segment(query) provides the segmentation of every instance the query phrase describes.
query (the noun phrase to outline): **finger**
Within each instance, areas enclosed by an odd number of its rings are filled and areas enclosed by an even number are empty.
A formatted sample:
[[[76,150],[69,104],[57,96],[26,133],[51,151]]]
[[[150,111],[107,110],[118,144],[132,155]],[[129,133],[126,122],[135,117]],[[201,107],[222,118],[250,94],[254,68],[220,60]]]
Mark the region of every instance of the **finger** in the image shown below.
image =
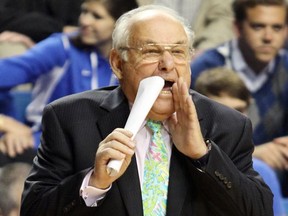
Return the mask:
[[[273,141],[275,144],[279,144],[287,147],[288,149],[288,136],[284,136],[286,137],[280,137],[273,140]]]
[[[121,142],[120,142],[116,140],[112,140],[105,144],[105,149],[112,149],[114,153],[114,151],[116,151],[120,152],[125,155],[133,155],[134,153],[134,149],[135,145],[130,143],[134,143],[130,141],[129,140],[129,144],[128,144]]]
[[[98,161],[97,163],[104,165],[107,165],[109,161],[113,159],[117,160],[121,160],[125,158],[126,156],[125,154],[120,151],[113,148],[104,148],[98,151],[97,150],[96,157],[96,161]]]
[[[172,114],[168,119],[167,124],[168,122],[168,127],[170,132],[173,133],[174,129],[175,131],[175,126],[177,123],[177,118],[175,114]]]
[[[181,108],[182,110],[181,122],[191,123],[191,121],[196,120],[197,120],[196,108],[195,107],[194,103],[193,103],[191,95],[189,94],[189,90],[187,86],[186,81],[185,83],[181,77],[181,79],[180,90],[182,98]]]
[[[5,154],[7,153],[7,149],[5,145],[4,141],[0,141],[0,151]]]
[[[11,34],[11,32],[7,31],[5,31],[1,33],[0,36],[0,41],[4,41],[8,40]]]
[[[23,136],[22,142],[22,146],[24,149],[33,148],[34,146],[34,141],[33,136],[27,135],[29,136]]]
[[[281,155],[276,156],[271,154],[269,158],[268,156],[267,160],[266,158],[267,164],[276,169],[283,169],[284,165],[285,165],[285,161],[284,161],[282,156],[281,158]]]
[[[181,77],[176,81],[178,82],[179,90],[178,89],[180,100],[180,108],[183,110],[185,110],[187,97],[188,93],[188,90],[186,86],[185,87],[185,82],[184,82],[182,77]]]
[[[115,140],[119,142],[129,146],[131,148],[135,147],[135,145],[133,141],[131,139],[133,135],[134,134],[130,131],[126,130],[122,128],[117,128],[105,138],[102,143],[107,143],[113,140]]]
[[[180,106],[179,103],[178,90],[178,86],[177,82],[173,84],[172,89],[173,100],[174,106],[175,111],[177,112],[177,109],[178,111]]]
[[[15,140],[15,148],[16,154],[21,154],[23,153],[25,149],[25,144],[26,146],[25,141],[26,143],[25,139],[26,138],[20,137],[16,137]]]
[[[14,143],[12,142],[11,141],[11,140],[7,140],[6,142],[7,154],[8,156],[13,158],[14,157],[16,156],[16,152],[14,147]]]
[[[172,86],[173,98],[174,107],[175,109],[177,118],[177,122],[179,122],[181,123],[185,117],[183,111],[184,111],[183,108],[184,101],[185,99],[183,101],[183,95],[181,90],[182,86],[182,81],[180,77],[175,84],[174,82],[173,88]]]
[[[279,145],[279,148],[284,157],[288,159],[288,148],[285,146],[281,145],[280,147]]]
[[[272,147],[274,148],[269,148],[269,152],[266,156],[268,163],[268,164],[274,168],[279,169],[283,169],[285,166],[286,161],[284,156],[281,152],[281,149],[275,146]]]

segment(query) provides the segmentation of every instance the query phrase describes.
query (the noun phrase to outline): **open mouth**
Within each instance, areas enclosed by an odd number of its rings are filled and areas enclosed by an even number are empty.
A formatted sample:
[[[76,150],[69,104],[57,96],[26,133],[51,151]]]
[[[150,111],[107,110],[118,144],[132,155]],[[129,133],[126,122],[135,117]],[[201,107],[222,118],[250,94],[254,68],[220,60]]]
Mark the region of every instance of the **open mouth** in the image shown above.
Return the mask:
[[[171,93],[172,89],[172,84],[173,86],[174,82],[165,80],[165,83],[163,88],[161,92],[164,93],[168,93],[166,94]]]

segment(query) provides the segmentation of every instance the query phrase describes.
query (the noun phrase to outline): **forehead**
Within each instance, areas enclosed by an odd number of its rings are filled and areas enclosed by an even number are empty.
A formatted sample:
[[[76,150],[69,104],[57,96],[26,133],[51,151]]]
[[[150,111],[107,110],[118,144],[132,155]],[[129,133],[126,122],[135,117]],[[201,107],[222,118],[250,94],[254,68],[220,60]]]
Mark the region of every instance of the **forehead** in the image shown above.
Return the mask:
[[[138,43],[139,41],[143,42],[152,43],[164,43],[168,44],[177,43],[187,43],[188,39],[184,28],[180,22],[174,18],[166,14],[160,13],[152,13],[145,16],[138,17],[132,26],[131,31],[131,42]]]
[[[246,17],[248,22],[249,21],[263,23],[270,23],[285,24],[286,18],[286,9],[284,6],[270,5],[258,5],[258,6],[251,8],[247,8],[246,13]]]
[[[96,13],[100,15],[105,16],[109,15],[109,12],[108,11],[102,3],[93,1],[87,1],[83,3],[82,2],[81,8],[87,10],[91,12]]]

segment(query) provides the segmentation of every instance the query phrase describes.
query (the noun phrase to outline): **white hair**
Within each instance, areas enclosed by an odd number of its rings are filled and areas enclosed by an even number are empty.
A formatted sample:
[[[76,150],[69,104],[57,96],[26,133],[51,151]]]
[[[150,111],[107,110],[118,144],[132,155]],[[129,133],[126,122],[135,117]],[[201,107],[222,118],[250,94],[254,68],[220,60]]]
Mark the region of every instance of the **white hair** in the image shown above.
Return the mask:
[[[181,16],[175,11],[167,7],[162,6],[158,5],[145,5],[147,6],[142,6],[125,13],[116,21],[114,30],[112,36],[113,42],[112,47],[120,52],[120,48],[123,47],[128,46],[129,38],[130,40],[131,27],[134,23],[141,19],[141,17],[145,18],[146,16],[152,12],[162,12],[178,21],[183,27],[187,35],[189,47],[192,49],[193,47],[194,36],[194,32],[192,30],[188,21]]]

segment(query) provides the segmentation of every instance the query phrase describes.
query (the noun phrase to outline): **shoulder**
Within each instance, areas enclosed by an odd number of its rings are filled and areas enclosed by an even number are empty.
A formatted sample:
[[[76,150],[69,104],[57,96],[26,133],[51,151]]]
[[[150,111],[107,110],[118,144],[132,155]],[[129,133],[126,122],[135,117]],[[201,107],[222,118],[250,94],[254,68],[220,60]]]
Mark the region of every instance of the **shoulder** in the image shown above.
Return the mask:
[[[200,74],[202,72],[205,70],[216,67],[225,65],[225,57],[222,52],[222,46],[219,46],[219,47],[206,50],[194,59],[193,59],[191,63],[192,81],[191,86],[194,86],[195,82],[195,80]]]
[[[56,46],[56,45],[58,46],[64,43],[62,41],[63,36],[65,36],[65,34],[61,33],[53,33],[55,34],[51,34],[50,36],[43,40],[38,43],[39,44],[47,44]]]
[[[74,126],[80,124],[87,124],[84,122],[90,122],[106,116],[115,114],[119,115],[119,112],[123,112],[124,116],[125,111],[129,112],[129,105],[126,98],[123,93],[120,87],[112,86],[106,88],[91,90],[63,97],[54,101],[50,103],[44,107],[42,124],[44,125],[50,122],[60,122],[65,128]]]
[[[224,49],[226,47],[224,44],[218,47],[213,48],[206,50],[203,52],[199,54],[200,55],[194,58],[191,64],[191,66],[192,68],[200,64],[205,64],[203,63],[210,64],[224,64],[225,57],[224,56],[220,50]]]
[[[61,33],[54,33],[56,34],[52,34],[52,35],[36,44],[35,46],[31,48],[31,52],[35,54],[36,55],[41,55],[39,56],[46,55],[47,60],[55,58],[57,55],[57,57],[61,57],[64,53],[65,49],[64,50],[64,45],[62,39],[63,34]]]
[[[50,103],[51,106],[57,108],[80,105],[85,108],[86,104],[99,104],[104,100],[111,94],[113,94],[113,90],[115,90],[117,86],[111,86],[107,87],[93,90],[89,90],[82,92],[69,95],[58,99]]]

